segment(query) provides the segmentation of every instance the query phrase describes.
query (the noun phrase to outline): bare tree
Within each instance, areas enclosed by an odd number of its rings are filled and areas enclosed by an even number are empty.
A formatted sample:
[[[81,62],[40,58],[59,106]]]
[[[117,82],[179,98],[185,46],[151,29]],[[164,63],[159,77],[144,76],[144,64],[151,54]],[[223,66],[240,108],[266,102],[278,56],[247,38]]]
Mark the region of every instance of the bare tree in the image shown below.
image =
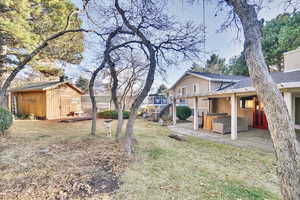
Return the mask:
[[[148,94],[152,86],[156,72],[159,71],[160,61],[164,61],[169,64],[176,62],[181,54],[185,59],[191,56],[197,56],[196,54],[200,52],[199,47],[201,41],[199,36],[200,32],[199,27],[194,27],[190,22],[184,26],[176,26],[177,22],[172,21],[168,16],[164,14],[165,1],[146,1],[140,0],[132,1],[129,5],[124,3],[123,5],[128,6],[125,9],[121,7],[118,0],[115,0],[115,7],[121,17],[123,22],[129,30],[130,30],[140,39],[141,43],[140,47],[143,51],[149,62],[149,67],[143,88],[136,98],[132,105],[129,119],[127,123],[124,144],[124,148],[128,156],[132,156],[134,151],[132,142],[133,140],[133,130],[135,121],[136,121],[138,109]]]
[[[195,26],[191,23],[187,23],[183,25],[173,20],[164,13],[165,1],[149,1],[138,0],[129,2],[124,0],[125,9],[121,8],[117,0],[112,4],[108,2],[100,5],[95,1],[87,15],[92,25],[100,29],[104,30],[108,33],[112,33],[118,29],[117,33],[113,37],[109,34],[102,39],[106,42],[101,59],[101,63],[94,73],[90,82],[90,91],[93,107],[93,122],[91,134],[95,134],[96,120],[96,112],[97,110],[93,92],[93,83],[99,71],[107,66],[111,66],[111,73],[116,74],[113,70],[114,64],[112,60],[109,60],[111,53],[119,49],[129,49],[134,50],[144,57],[147,62],[148,69],[144,84],[131,106],[130,115],[126,128],[126,133],[124,143],[124,149],[130,157],[133,152],[132,140],[134,123],[136,119],[138,110],[151,88],[156,72],[163,71],[163,67],[162,62],[169,64],[173,64],[180,59],[186,59],[191,57],[195,57],[200,50],[199,45],[202,42],[199,39],[201,28]],[[84,1],[86,9],[91,4],[91,1]],[[117,98],[113,97],[116,107],[120,107],[117,102]],[[112,87],[115,89],[118,83],[116,80]],[[95,17],[101,20],[94,20]],[[116,97],[116,92],[112,92]]]
[[[275,152],[277,163],[277,174],[279,178],[282,196],[286,200],[300,200],[300,172],[299,163],[300,161],[296,137],[295,132],[295,128],[283,98],[275,83],[269,73],[262,51],[261,39],[262,35],[261,30],[262,26],[262,22],[258,20],[257,11],[256,12],[257,5],[248,3],[247,0],[224,0],[228,5],[233,8],[233,14],[238,17],[242,25],[244,33],[245,39],[244,45],[246,61],[248,66],[253,85],[261,102],[263,103],[267,118]]]
[[[138,61],[139,57],[135,58],[132,54],[132,50],[131,49],[130,54],[128,59],[126,55],[124,55],[125,59],[122,59],[126,62],[120,62],[119,65],[124,66],[116,71],[116,64],[110,58],[109,63],[110,73],[113,81],[112,82],[111,92],[113,101],[116,109],[118,113],[118,119],[116,131],[115,136],[117,141],[119,141],[123,125],[123,113],[127,104],[128,105],[132,103],[131,101],[140,91],[144,82],[145,72],[148,67],[145,63]],[[119,52],[118,55],[119,58]]]

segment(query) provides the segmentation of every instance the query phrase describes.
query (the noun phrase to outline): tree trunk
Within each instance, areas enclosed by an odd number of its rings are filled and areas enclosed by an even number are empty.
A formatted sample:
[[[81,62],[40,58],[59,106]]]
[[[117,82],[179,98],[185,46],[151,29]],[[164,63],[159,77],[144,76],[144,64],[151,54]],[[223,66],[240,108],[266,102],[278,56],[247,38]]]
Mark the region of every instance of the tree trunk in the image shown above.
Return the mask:
[[[295,133],[294,125],[283,98],[275,83],[270,75],[262,52],[261,39],[261,23],[258,19],[256,11],[254,6],[247,3],[247,0],[227,0],[226,2],[233,7],[235,12],[239,17],[242,23],[245,37],[245,45],[244,43],[246,61],[248,66],[253,85],[255,87],[259,100],[263,103],[268,122],[277,161],[277,174],[279,178],[281,191],[284,200],[300,200],[299,162],[299,155],[297,150],[298,146]]]
[[[123,123],[123,110],[121,106],[120,105],[118,111],[117,109],[118,113],[118,119],[116,131],[116,136],[115,134],[116,141],[119,141],[122,131]]]
[[[129,119],[127,123],[125,136],[125,140],[124,147],[125,151],[129,157],[132,157],[133,153],[134,152],[132,138],[133,140],[133,130],[135,121],[137,117],[137,113],[140,106],[148,94],[151,88],[154,81],[154,79],[156,68],[157,63],[156,60],[155,50],[151,43],[144,34],[143,32],[136,27],[130,23],[126,17],[125,12],[120,6],[118,0],[115,0],[115,7],[121,16],[124,23],[127,27],[129,29],[137,35],[142,41],[142,45],[143,45],[147,48],[149,55],[147,55],[148,59],[150,63],[149,68],[143,89],[142,90],[137,97],[133,103],[132,106]]]
[[[133,142],[133,138],[134,126],[136,120],[137,114],[137,109],[133,108],[132,107],[130,114],[130,116],[127,123],[125,135],[124,145],[124,149],[128,157],[132,157],[134,152]]]
[[[7,95],[6,92],[7,89],[5,90],[0,89],[0,107],[7,109],[8,109]]]
[[[89,134],[94,135],[96,135],[96,128],[97,112],[97,106],[95,97],[94,92],[94,82],[97,75],[98,74],[94,72],[90,81],[89,86],[89,93],[92,105],[92,122],[91,133]]]
[[[123,111],[121,103],[119,103],[119,100],[117,95],[118,83],[118,76],[115,68],[115,64],[112,60],[110,56],[110,55],[107,56],[108,60],[109,66],[111,76],[113,80],[113,82],[111,90],[112,100],[116,109],[118,113],[118,119],[116,131],[115,136],[116,141],[119,141],[122,130],[123,122]]]

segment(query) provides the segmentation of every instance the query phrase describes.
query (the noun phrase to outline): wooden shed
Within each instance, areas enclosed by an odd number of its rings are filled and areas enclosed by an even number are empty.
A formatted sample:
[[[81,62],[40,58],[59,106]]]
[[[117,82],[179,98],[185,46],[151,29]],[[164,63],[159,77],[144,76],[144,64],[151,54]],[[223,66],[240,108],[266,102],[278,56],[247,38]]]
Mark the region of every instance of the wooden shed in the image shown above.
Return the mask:
[[[72,84],[68,82],[62,81],[58,81],[54,82],[43,82],[30,84],[20,87],[11,89],[10,106],[12,112],[16,114],[33,115],[40,119],[60,119],[65,118],[73,114],[81,113],[81,97],[84,93],[78,88]]]

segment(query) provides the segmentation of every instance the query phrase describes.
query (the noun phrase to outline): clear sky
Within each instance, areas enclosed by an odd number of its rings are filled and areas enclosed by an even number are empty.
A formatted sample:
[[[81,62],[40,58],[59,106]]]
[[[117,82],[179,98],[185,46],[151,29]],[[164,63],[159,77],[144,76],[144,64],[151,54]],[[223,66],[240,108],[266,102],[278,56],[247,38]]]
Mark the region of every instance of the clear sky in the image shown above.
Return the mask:
[[[205,15],[207,37],[206,46],[206,51],[210,53],[214,53],[218,54],[222,57],[228,59],[236,55],[239,55],[243,48],[243,42],[242,33],[237,40],[237,30],[233,28],[222,32],[218,32],[222,23],[223,23],[226,17],[225,13],[220,12],[216,15],[218,9],[216,0],[206,0],[205,5],[206,10]],[[203,17],[202,0],[199,0],[199,2],[192,5],[187,3],[183,0],[170,0],[169,5],[168,12],[177,18],[177,20],[182,21],[190,20],[197,24],[201,25],[203,22]],[[259,13],[259,17],[263,18],[267,21],[275,17],[279,14],[283,12],[283,6],[280,0],[273,0],[273,4],[268,4],[268,6],[263,5],[263,9]],[[181,63],[177,66],[173,66],[167,67],[167,80],[166,84],[169,86],[175,82],[185,71],[191,67],[192,61],[190,62]],[[84,60],[82,61],[82,65],[89,65],[89,63],[94,62],[93,57],[91,52],[87,49],[84,53]],[[156,78],[155,86],[159,85],[164,81],[158,76]],[[82,0],[71,0],[80,8]],[[201,64],[200,60],[193,61]],[[264,1],[268,3],[268,0]]]

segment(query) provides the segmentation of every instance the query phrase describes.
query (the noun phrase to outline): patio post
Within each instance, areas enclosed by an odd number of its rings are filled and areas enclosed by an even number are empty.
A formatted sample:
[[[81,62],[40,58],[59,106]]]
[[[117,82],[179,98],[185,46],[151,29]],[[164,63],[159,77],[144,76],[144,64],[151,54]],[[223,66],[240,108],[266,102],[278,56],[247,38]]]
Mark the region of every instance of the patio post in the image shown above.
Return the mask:
[[[232,140],[236,140],[237,138],[237,98],[235,94],[234,93],[231,97],[231,138]]]
[[[292,106],[293,102],[292,97],[292,93],[290,92],[284,92],[284,100],[286,104],[288,111],[292,119],[293,119],[293,116],[292,111],[293,113]]]
[[[198,130],[199,126],[199,122],[198,111],[198,97],[195,97],[194,106],[194,130]]]
[[[173,126],[176,126],[176,118],[177,120],[176,111],[176,99],[174,96],[173,101],[172,107],[173,115],[172,113],[173,121]]]

